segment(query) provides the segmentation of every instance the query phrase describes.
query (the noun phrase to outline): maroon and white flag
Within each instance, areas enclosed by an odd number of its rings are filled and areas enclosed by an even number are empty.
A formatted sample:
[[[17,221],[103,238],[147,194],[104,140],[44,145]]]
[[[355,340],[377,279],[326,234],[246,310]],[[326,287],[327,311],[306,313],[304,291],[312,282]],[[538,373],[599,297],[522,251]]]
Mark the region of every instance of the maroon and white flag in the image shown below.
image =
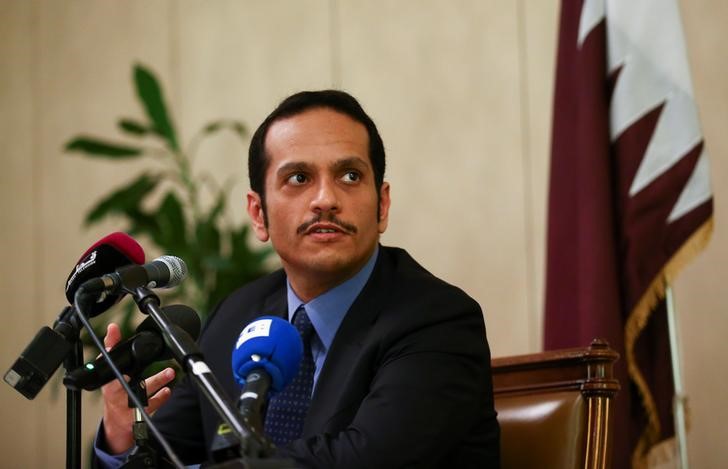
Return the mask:
[[[709,183],[709,168],[695,106],[678,8],[675,0],[566,0],[562,1],[554,108],[549,204],[545,320],[545,349],[587,346],[594,337],[605,337],[621,355],[617,371],[622,387],[615,404],[614,467],[644,467],[649,449],[673,435],[672,405],[673,389],[664,303],[665,284],[670,283],[682,266],[708,242],[712,227],[712,196]]]

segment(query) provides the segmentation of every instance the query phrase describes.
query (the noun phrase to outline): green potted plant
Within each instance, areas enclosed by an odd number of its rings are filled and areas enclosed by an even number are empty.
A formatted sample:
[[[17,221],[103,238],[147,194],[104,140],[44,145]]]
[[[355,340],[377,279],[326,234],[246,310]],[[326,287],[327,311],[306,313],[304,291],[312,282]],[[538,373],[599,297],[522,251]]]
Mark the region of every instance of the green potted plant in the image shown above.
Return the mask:
[[[143,119],[119,118],[118,123],[119,130],[128,138],[124,141],[114,141],[93,136],[79,135],[70,139],[64,147],[67,152],[118,163],[146,158],[150,161],[149,167],[99,200],[86,214],[85,225],[90,226],[112,216],[123,219],[123,231],[146,238],[162,253],[174,254],[184,260],[189,270],[189,279],[165,296],[165,300],[185,303],[194,308],[204,318],[218,302],[236,288],[266,273],[266,262],[272,251],[269,247],[252,249],[248,243],[249,226],[232,222],[227,212],[229,194],[233,181],[218,182],[212,175],[194,169],[193,164],[200,141],[222,131],[231,131],[241,139],[241,143],[247,143],[247,130],[241,122],[234,120],[218,120],[205,125],[185,147],[181,145],[172,119],[165,102],[163,91],[153,72],[146,67],[138,64],[133,67],[133,79],[138,100],[144,112]],[[123,334],[128,334],[132,325],[134,303],[126,301],[120,321]],[[212,202],[204,206],[201,200],[204,191]]]

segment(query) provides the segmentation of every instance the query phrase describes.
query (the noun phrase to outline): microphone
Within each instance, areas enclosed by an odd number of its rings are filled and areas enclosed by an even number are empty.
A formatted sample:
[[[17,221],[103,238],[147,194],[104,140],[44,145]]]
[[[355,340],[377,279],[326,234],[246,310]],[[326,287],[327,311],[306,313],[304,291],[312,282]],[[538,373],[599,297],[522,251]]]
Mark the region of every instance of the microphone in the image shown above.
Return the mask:
[[[287,321],[278,317],[270,316],[263,316],[249,324],[241,331],[232,354],[232,366],[233,376],[242,389],[237,405],[243,420],[257,438],[248,442],[245,452],[249,457],[268,456],[273,453],[275,447],[264,437],[262,421],[262,409],[269,391],[277,392],[283,389],[297,374],[303,352],[302,340],[296,328]],[[220,424],[210,449],[213,462],[224,462],[242,457],[243,450],[238,440],[233,437],[227,425]]]
[[[82,255],[74,268],[69,275],[66,284],[65,293],[67,299],[72,306],[76,291],[87,281],[104,275],[131,264],[143,264],[145,260],[145,253],[139,244],[127,234],[120,232],[115,232],[99,240]],[[121,299],[125,292],[119,292],[115,294],[108,294],[97,302],[90,304],[85,311],[90,317],[94,317],[104,312]]]
[[[67,306],[59,315],[52,328],[46,326],[40,329],[29,345],[25,348],[13,365],[4,375],[3,380],[29,400],[33,400],[71,351],[74,343],[78,341],[78,328],[75,324],[74,309]],[[143,263],[145,258],[143,249],[134,239],[124,233],[115,232],[100,239],[84,252],[67,278],[65,291],[68,301],[73,304],[74,296],[79,286],[90,278],[94,278],[129,264]],[[109,295],[101,301],[88,306],[89,316],[95,316],[105,311],[120,299],[122,295]]]
[[[187,274],[187,267],[183,260],[177,257],[167,255],[160,257],[149,263],[142,265],[130,265],[122,267],[113,272],[86,281],[80,287],[84,294],[102,293],[106,295],[118,295],[135,289],[139,287],[156,288],[171,288],[180,284]]]
[[[137,328],[134,335],[119,343],[109,353],[114,363],[123,374],[134,376],[140,373],[153,362],[172,358],[172,354],[166,346],[162,333],[152,317],[147,317]],[[67,373],[64,377],[63,382],[66,387],[73,390],[95,390],[116,378],[108,362],[102,356],[97,359]],[[185,305],[171,305],[161,308],[169,319],[171,326],[187,333],[195,341],[199,335],[201,323],[198,315],[193,309]]]
[[[232,365],[234,378],[243,387],[238,402],[238,407],[243,416],[259,424],[261,408],[269,391],[277,392],[283,389],[297,374],[303,352],[303,345],[300,335],[294,326],[282,318],[271,316],[264,316],[251,323],[242,330],[236,343],[232,356]]]

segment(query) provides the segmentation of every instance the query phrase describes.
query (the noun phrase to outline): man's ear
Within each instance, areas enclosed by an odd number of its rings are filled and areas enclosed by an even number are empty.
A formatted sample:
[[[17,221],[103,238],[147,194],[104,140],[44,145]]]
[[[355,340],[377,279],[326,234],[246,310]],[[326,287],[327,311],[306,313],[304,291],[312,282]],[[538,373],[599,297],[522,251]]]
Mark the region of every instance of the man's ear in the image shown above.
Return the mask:
[[[257,192],[251,190],[247,194],[247,210],[250,217],[253,229],[258,240],[265,243],[269,238],[264,211],[264,210],[260,196]]]
[[[391,201],[390,196],[390,186],[388,182],[383,182],[383,183],[380,189],[379,206],[379,211],[378,230],[380,234],[385,232],[388,225],[388,214],[390,206]]]

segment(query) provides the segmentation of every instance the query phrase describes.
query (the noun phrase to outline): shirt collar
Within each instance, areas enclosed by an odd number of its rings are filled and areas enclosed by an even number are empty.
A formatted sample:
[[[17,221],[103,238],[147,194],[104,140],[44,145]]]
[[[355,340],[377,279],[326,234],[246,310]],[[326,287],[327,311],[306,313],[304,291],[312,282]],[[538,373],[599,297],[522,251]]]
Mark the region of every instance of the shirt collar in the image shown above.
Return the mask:
[[[326,350],[328,350],[338,329],[346,314],[368,280],[373,270],[379,250],[378,244],[374,252],[361,270],[350,279],[320,295],[307,303],[303,302],[294,292],[288,280],[287,282],[288,318],[292,323],[293,315],[301,305],[305,306],[306,312],[318,336]]]

